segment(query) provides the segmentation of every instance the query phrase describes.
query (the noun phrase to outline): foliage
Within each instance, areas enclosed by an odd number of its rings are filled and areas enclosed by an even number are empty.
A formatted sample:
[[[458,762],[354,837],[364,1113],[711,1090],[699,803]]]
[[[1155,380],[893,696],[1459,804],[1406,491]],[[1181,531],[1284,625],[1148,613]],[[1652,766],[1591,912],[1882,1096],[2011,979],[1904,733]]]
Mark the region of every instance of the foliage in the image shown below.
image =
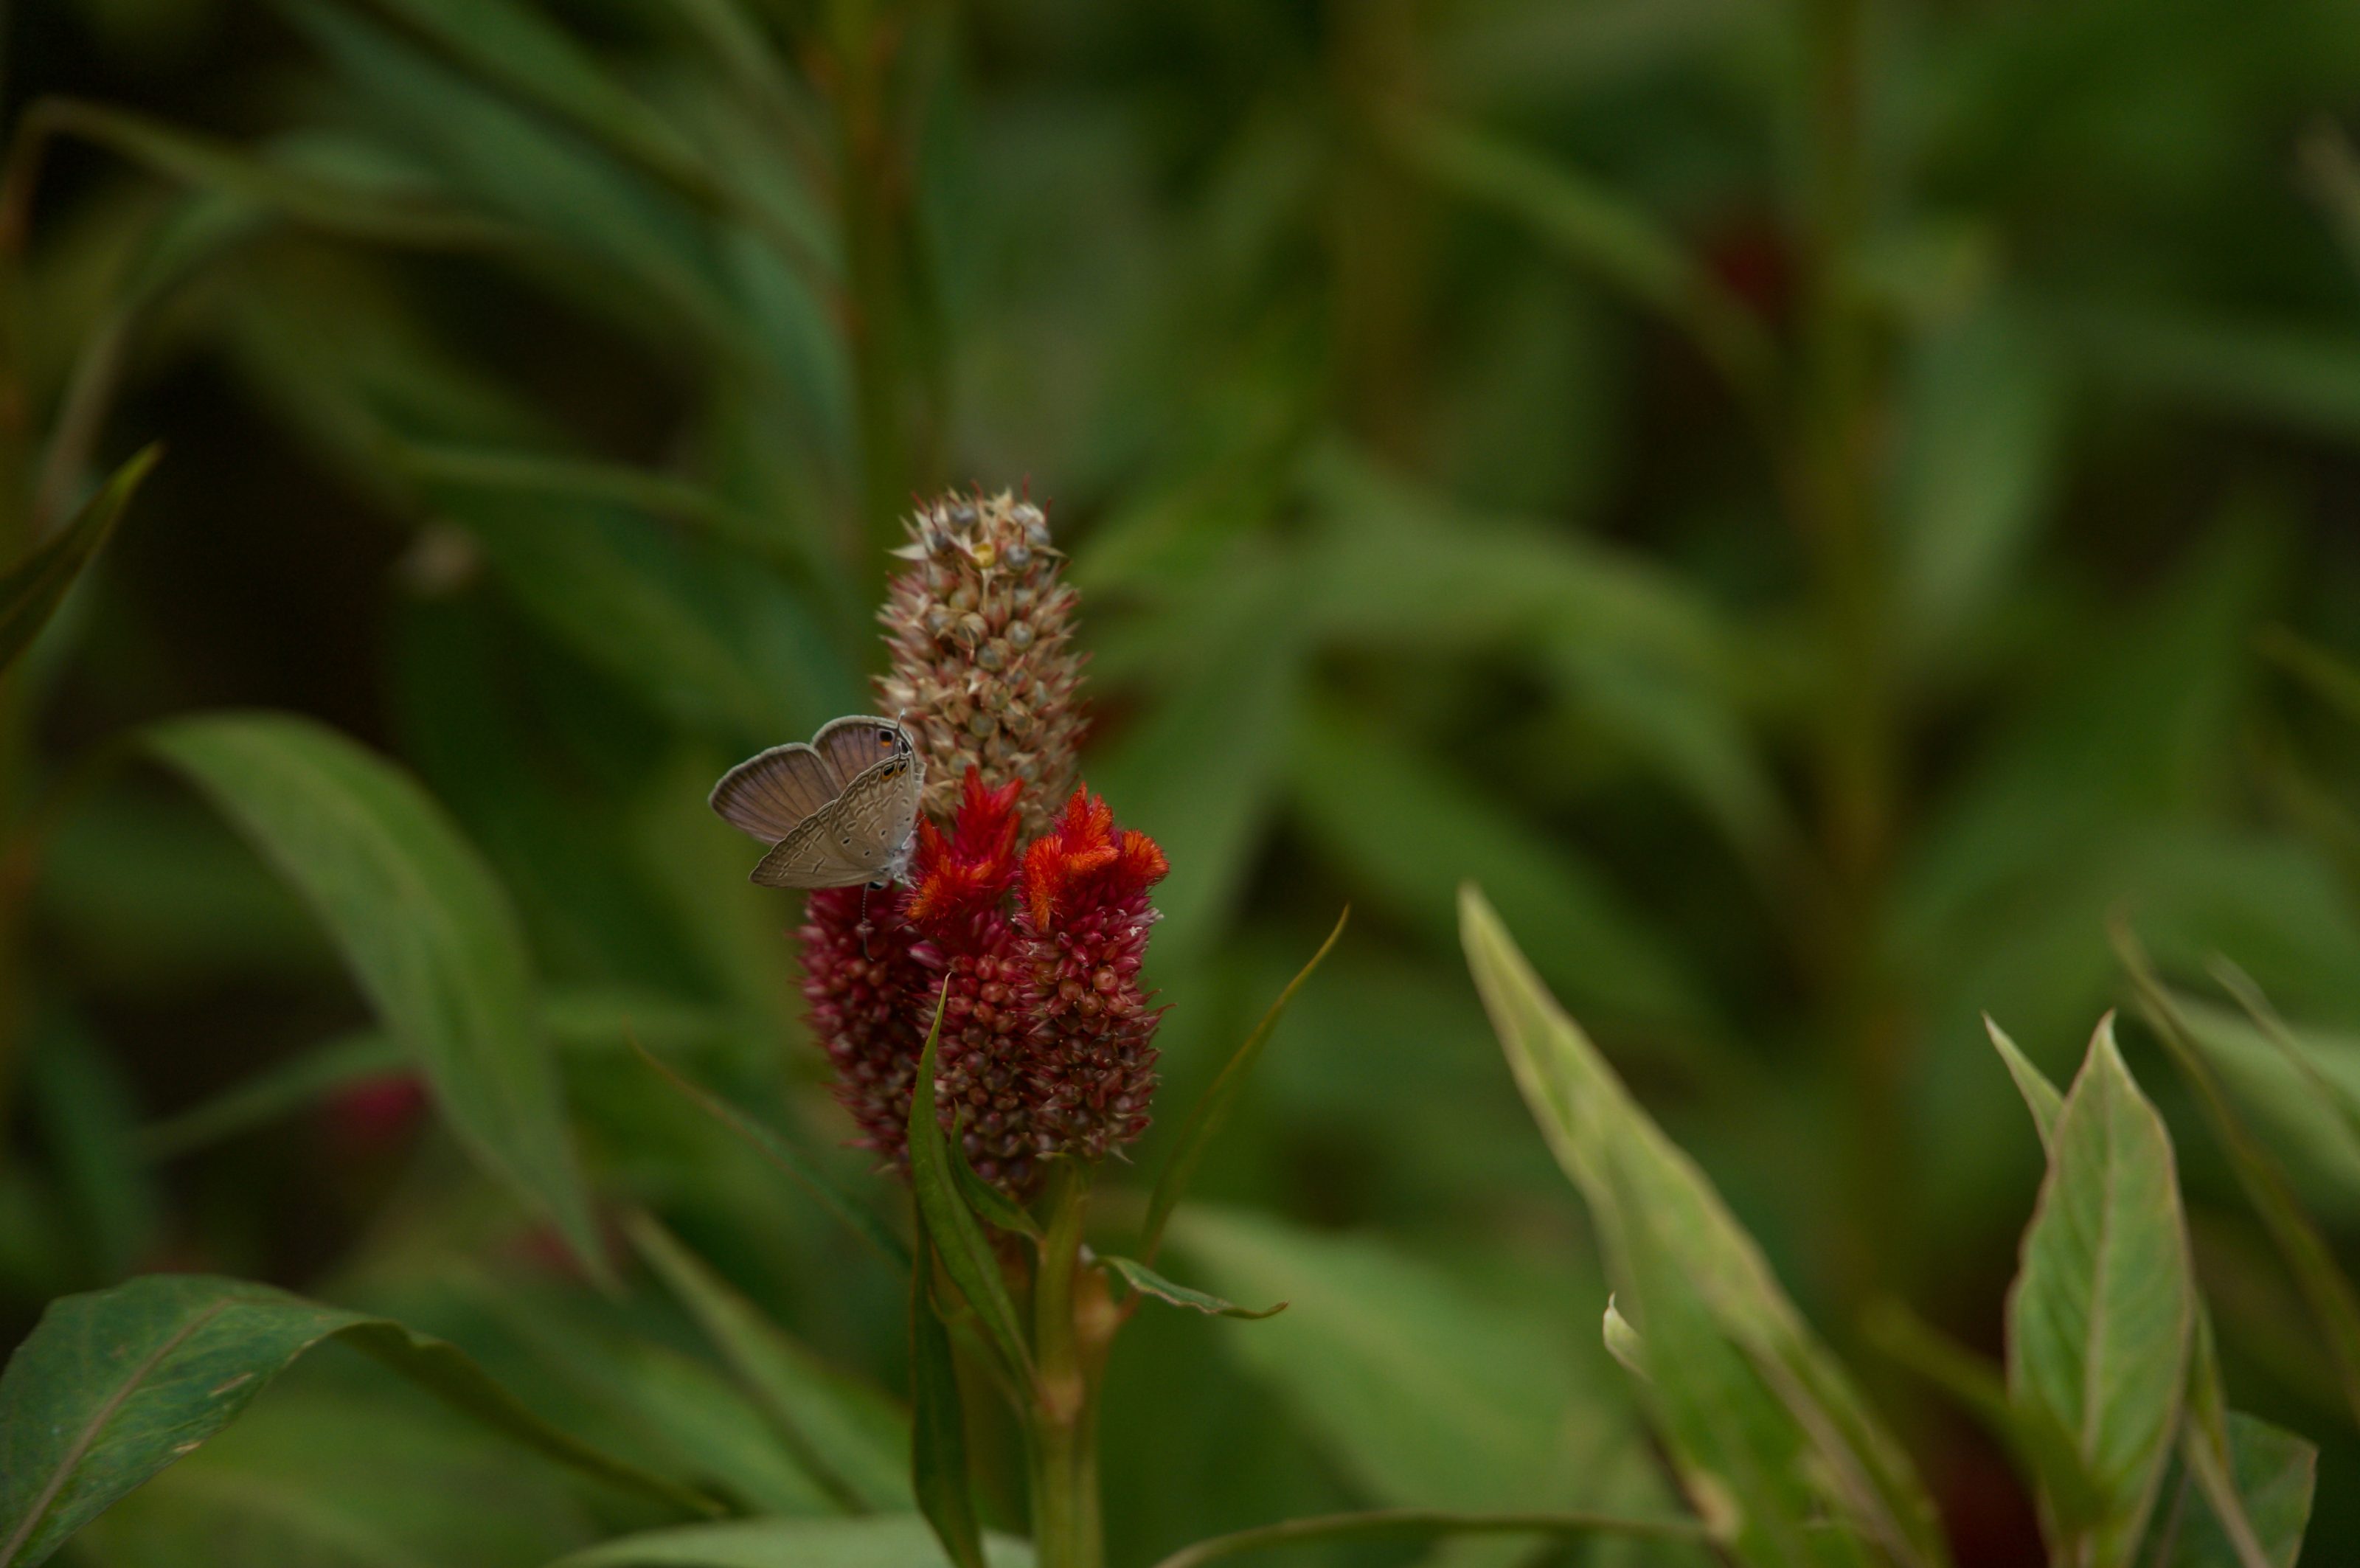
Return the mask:
[[[341,1350],[300,1359],[228,1428],[97,1518],[58,1559],[108,1564],[931,1561],[915,1506],[994,1563],[1023,1552],[1025,1442],[995,1383],[1036,1353],[1030,1236],[946,1143],[920,1239],[855,1151],[794,1001],[793,900],[744,885],[744,848],[702,806],[722,766],[869,703],[876,605],[912,494],[1030,485],[1068,553],[1098,707],[1082,775],[1170,858],[1146,979],[1165,1005],[1156,1119],[1073,1255],[1126,1311],[1094,1431],[1110,1562],[1286,1547],[1303,1562],[2023,1561],[2289,1562],[2316,1486],[2307,1562],[2360,1551],[2360,1314],[2350,1251],[2360,1215],[2360,693],[2346,483],[2360,427],[2360,164],[2334,120],[2360,85],[2360,27],[2344,5],[1651,0],[1091,6],[1065,0],[44,0],[13,10],[0,71],[0,1249],[8,1402],[38,1392],[59,1315],[132,1310],[166,1272],[268,1279],[343,1343],[442,1344],[609,1469],[557,1464]],[[1468,880],[1498,908],[1464,931],[1511,1063],[1502,1072],[1459,944]],[[1299,995],[1284,986],[1349,902],[1353,924]],[[2120,1040],[2073,1044],[2118,1001]]]

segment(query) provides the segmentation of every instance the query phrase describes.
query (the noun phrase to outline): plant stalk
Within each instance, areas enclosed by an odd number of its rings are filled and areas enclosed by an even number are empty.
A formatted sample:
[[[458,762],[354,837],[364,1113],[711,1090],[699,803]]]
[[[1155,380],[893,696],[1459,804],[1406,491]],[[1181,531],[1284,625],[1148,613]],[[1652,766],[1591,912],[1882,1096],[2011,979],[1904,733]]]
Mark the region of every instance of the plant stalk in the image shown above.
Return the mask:
[[[1062,1160],[1051,1179],[1048,1228],[1041,1247],[1033,1295],[1037,1388],[1027,1423],[1033,1541],[1037,1568],[1102,1568],[1103,1550],[1097,1453],[1097,1408],[1099,1376],[1115,1324],[1101,1270],[1082,1265],[1090,1172],[1079,1164]]]

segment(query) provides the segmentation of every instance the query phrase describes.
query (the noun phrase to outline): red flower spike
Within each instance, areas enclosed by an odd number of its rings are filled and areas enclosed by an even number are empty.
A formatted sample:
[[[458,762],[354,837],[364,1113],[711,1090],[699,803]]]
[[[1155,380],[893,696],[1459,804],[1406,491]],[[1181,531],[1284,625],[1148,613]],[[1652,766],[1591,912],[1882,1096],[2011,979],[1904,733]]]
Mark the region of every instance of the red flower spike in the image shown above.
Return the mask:
[[[906,1133],[916,1067],[931,1012],[930,971],[916,955],[919,932],[903,918],[891,899],[859,888],[814,891],[799,932],[808,1025],[835,1068],[835,1092],[861,1129],[855,1145],[871,1149],[897,1167],[906,1160]],[[923,990],[930,1002],[923,1015],[914,1012],[909,999]]]
[[[953,828],[947,835],[923,822],[903,913],[923,939],[912,954],[924,978],[904,1004],[921,1022],[921,1042],[946,979],[949,986],[937,1055],[937,1094],[946,1131],[956,1126],[964,1151],[978,1174],[1022,1199],[1033,1188],[1035,1136],[1024,1077],[1034,1024],[1024,1006],[1026,989],[1004,903],[1018,873],[1019,782],[987,790],[977,769],[967,769]]]
[[[1029,847],[1025,859],[1021,927],[1026,937],[1038,1030],[1030,1076],[1034,1119],[1042,1148],[1096,1159],[1136,1139],[1149,1124],[1148,1108],[1155,1085],[1153,1036],[1161,1017],[1137,982],[1150,928],[1159,916],[1148,902],[1148,891],[1169,869],[1162,850],[1142,832],[1116,833],[1110,810],[1103,800],[1078,790],[1050,834]]]

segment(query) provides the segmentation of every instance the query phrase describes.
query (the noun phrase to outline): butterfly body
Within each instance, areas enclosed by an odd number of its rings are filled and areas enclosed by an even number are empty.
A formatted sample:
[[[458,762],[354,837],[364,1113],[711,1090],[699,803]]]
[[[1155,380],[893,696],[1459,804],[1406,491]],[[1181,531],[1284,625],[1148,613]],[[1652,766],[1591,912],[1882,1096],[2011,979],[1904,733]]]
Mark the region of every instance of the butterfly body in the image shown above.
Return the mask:
[[[904,876],[912,848],[925,771],[908,730],[896,720],[853,715],[825,724],[810,742],[776,746],[732,768],[715,786],[709,803],[725,820],[771,846],[749,879],[761,885],[809,889],[883,883]]]

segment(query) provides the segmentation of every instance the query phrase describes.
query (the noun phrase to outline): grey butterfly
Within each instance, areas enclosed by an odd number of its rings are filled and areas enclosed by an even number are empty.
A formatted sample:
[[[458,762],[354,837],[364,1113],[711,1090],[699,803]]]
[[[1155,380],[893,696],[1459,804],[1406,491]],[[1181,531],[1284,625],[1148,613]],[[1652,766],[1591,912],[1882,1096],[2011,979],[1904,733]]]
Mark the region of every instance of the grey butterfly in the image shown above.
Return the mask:
[[[811,742],[773,747],[730,769],[713,788],[709,804],[726,821],[772,846],[750,875],[754,883],[795,889],[878,885],[904,877],[912,847],[925,770],[907,729],[894,719],[852,715],[824,725]]]

